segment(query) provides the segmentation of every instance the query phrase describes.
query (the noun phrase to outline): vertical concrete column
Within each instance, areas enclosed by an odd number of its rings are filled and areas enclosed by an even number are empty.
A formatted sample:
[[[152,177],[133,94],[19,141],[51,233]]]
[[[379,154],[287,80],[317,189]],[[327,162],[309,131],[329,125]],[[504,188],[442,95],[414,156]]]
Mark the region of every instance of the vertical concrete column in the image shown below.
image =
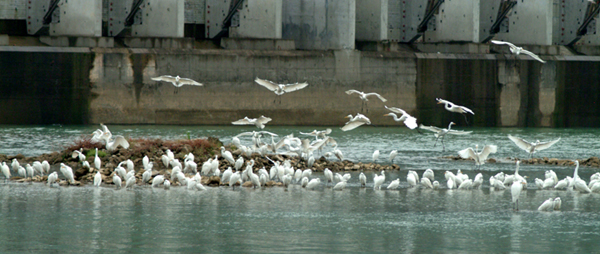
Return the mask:
[[[379,41],[388,40],[387,32],[388,22],[388,0],[356,0],[356,40],[363,41]]]
[[[508,16],[509,26],[509,33],[498,33],[495,37],[496,40],[502,40],[509,41],[516,44],[535,45],[552,45],[553,39],[553,27],[558,21],[558,5],[555,5],[555,0],[530,0],[526,1],[518,1],[518,2]]]
[[[553,127],[554,114],[555,110],[556,100],[556,91],[557,87],[556,76],[556,63],[553,61],[543,64],[540,73],[540,81],[538,85],[539,89],[538,96],[539,109],[541,114],[541,117],[539,121],[540,126],[545,127]]]
[[[436,20],[436,30],[426,31],[424,35],[424,41],[429,42],[451,42],[455,41],[468,42],[479,42],[480,36],[480,4],[481,0],[455,0],[451,1],[446,1],[440,6],[439,13]]]
[[[285,0],[283,3],[283,30],[282,35],[283,39],[294,39],[297,48],[302,49],[327,50],[330,49],[355,49],[355,11],[356,4],[355,0]]]
[[[522,96],[520,86],[521,82],[519,72],[514,64],[509,64],[505,61],[498,61],[498,81],[501,86],[499,100],[498,110],[499,116],[499,126],[519,126],[519,113],[521,109],[521,104]]]
[[[184,35],[184,0],[146,0],[142,6],[142,24],[133,24],[131,27],[131,35],[138,37],[159,37],[182,38]]]
[[[74,36],[97,37],[102,36],[102,0],[83,0],[79,1],[61,1],[57,11],[60,11],[60,21],[57,23],[50,23],[49,35],[53,36]]]
[[[246,0],[241,11],[239,13],[239,27],[230,27],[230,37],[235,38],[253,38],[280,39],[282,36],[282,0]]]

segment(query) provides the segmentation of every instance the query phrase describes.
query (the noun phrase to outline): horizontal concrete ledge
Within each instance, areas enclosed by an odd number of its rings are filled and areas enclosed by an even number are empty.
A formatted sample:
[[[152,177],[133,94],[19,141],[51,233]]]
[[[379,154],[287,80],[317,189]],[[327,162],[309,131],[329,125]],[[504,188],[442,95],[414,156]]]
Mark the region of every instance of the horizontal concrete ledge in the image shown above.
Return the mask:
[[[238,49],[259,50],[295,50],[295,44],[294,40],[276,39],[257,39],[235,38],[221,38],[221,46],[226,49],[230,49],[234,50]]]
[[[79,37],[57,36],[40,36],[39,40],[43,43],[50,46],[57,47],[103,47],[110,48],[114,47],[114,38],[110,37]]]
[[[123,38],[123,42],[126,47],[135,48],[159,48],[168,49],[166,48],[173,49],[192,49],[194,45],[194,38],[151,38],[131,37],[127,37]]]

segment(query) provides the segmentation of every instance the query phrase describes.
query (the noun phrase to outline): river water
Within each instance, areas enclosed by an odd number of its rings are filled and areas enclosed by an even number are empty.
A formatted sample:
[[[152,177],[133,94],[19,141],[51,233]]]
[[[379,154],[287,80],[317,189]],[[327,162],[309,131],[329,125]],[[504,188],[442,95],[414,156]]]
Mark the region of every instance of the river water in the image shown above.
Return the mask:
[[[555,146],[533,155],[537,157],[554,157],[564,159],[582,159],[600,155],[600,129],[551,129],[469,128],[471,135],[445,137],[446,152],[438,145],[433,147],[434,137],[429,133],[422,134],[402,128],[361,127],[353,131],[342,132],[335,128],[332,134],[346,158],[355,161],[370,162],[374,149],[382,150],[379,163],[390,163],[386,157],[390,150],[397,149],[399,153],[394,162],[403,170],[387,172],[383,190],[372,190],[373,172],[366,172],[369,182],[366,188],[361,188],[355,171],[345,190],[337,192],[324,185],[310,191],[293,184],[288,190],[278,187],[264,189],[208,187],[206,191],[190,191],[177,187],[167,190],[138,186],[132,190],[115,190],[111,185],[95,189],[90,186],[50,188],[42,183],[25,184],[0,182],[0,253],[23,252],[111,252],[123,253],[170,252],[234,252],[239,253],[324,252],[481,253],[497,252],[538,253],[598,253],[600,237],[600,197],[598,193],[582,194],[571,191],[536,190],[533,178],[544,178],[544,170],[553,169],[560,179],[573,174],[574,167],[538,165],[521,165],[520,174],[528,176],[528,190],[520,195],[519,211],[513,211],[510,191],[489,190],[488,177],[500,171],[512,174],[516,165],[506,158],[525,158],[529,156],[505,138],[509,134],[532,140],[562,139]],[[13,155],[19,153],[29,156],[60,150],[75,139],[92,132],[98,126],[0,126],[0,153]],[[228,143],[232,136],[253,128],[225,126],[109,126],[114,135],[176,139],[215,136]],[[471,177],[480,172],[484,175],[484,187],[479,190],[431,190],[407,187],[406,174],[408,169],[415,170],[421,175],[426,168],[434,169],[438,181],[445,187],[443,171],[460,169]],[[455,161],[443,158],[475,144],[497,144],[500,151],[490,156],[500,162],[485,164],[481,170],[475,170],[473,161]],[[557,212],[538,212],[537,208],[545,199],[562,197],[562,210]],[[320,129],[307,127],[266,127],[268,131],[283,135]],[[401,180],[401,189],[393,191],[384,190],[390,181],[397,178]],[[579,174],[585,180],[600,169],[581,167]],[[313,173],[313,177],[325,178],[319,173]]]

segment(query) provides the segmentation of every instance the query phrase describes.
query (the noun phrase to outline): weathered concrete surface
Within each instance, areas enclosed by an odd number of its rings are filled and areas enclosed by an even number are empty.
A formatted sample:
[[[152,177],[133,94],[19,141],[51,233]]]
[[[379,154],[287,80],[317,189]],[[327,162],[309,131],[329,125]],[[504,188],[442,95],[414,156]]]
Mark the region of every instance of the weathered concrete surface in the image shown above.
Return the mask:
[[[375,98],[368,101],[364,112],[376,126],[397,125],[390,117],[385,117],[384,105],[402,108],[414,115],[425,125],[446,126],[450,120],[463,126],[467,124],[462,115],[444,110],[442,105],[436,104],[435,98],[443,98],[475,110],[475,115],[467,115],[470,126],[600,127],[600,75],[597,71],[600,66],[600,57],[580,56],[555,56],[545,64],[529,59],[516,59],[512,56],[483,54],[448,54],[401,52],[364,52],[352,50],[331,51],[140,49],[24,47],[0,47],[0,105],[0,123],[100,123],[123,124],[214,124],[228,125],[239,118],[264,115],[273,118],[272,125],[324,125],[341,126],[346,120],[344,116],[361,111],[362,102],[358,97],[345,94],[348,89],[379,93],[389,100],[385,104]],[[308,88],[279,96],[254,83],[256,76],[282,83],[309,82]],[[194,79],[205,84],[203,87],[184,86],[177,88],[169,83],[151,81],[157,75],[177,75]]]

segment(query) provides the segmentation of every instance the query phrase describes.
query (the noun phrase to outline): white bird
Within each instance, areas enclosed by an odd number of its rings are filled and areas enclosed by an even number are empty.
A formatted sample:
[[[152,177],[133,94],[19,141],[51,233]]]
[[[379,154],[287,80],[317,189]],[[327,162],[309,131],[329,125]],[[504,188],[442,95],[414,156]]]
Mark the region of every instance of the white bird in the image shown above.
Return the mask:
[[[366,176],[362,171],[359,175],[359,181],[361,185],[361,187],[362,187],[366,186],[367,180]]]
[[[163,175],[158,175],[154,177],[152,181],[152,187],[157,187],[164,182],[165,179]]]
[[[100,171],[99,171],[95,174],[94,179],[93,185],[97,187],[99,187],[101,185],[102,181],[102,177],[100,173]]]
[[[101,161],[99,157],[98,156],[98,148],[94,149],[96,150],[94,161],[94,164],[95,168],[99,170],[101,166]]]
[[[324,173],[325,179],[327,180],[327,184],[329,182],[333,182],[333,174],[331,170],[327,168],[324,169]]]
[[[426,169],[423,174],[423,178],[427,178],[431,180],[429,181],[433,181],[435,180],[434,178],[434,174],[433,170],[429,169]]]
[[[554,208],[554,200],[551,198],[550,198],[545,201],[538,207],[538,211],[552,211]]]
[[[433,181],[432,185],[434,190],[440,189],[439,188],[439,182],[437,181]]]
[[[259,188],[261,187],[260,180],[257,174],[256,174],[251,171],[249,171],[250,177],[249,177],[254,188]]]
[[[374,163],[376,163],[376,160],[379,158],[380,152],[379,150],[375,150],[372,156],[373,162]]]
[[[495,40],[491,40],[492,43],[499,45],[508,45],[511,52],[512,53],[516,55],[518,55],[522,53],[530,56],[534,59],[542,63],[545,63],[545,61],[535,54],[529,51],[522,48],[523,47],[518,47],[515,45],[509,42]]]
[[[6,163],[7,162],[3,162],[1,166],[1,170],[3,174],[5,177],[5,182],[9,182],[7,181],[9,180],[11,176],[10,169]]]
[[[473,181],[470,179],[468,179],[464,181],[459,185],[458,189],[470,189],[473,185]]]
[[[225,147],[221,146],[221,157],[222,157],[226,160],[232,165],[236,164],[235,163],[235,161],[231,152],[226,150]]]
[[[315,188],[320,184],[320,179],[318,178],[314,178],[316,179],[311,179],[306,186],[306,189],[310,189],[311,190]]]
[[[309,178],[307,177],[303,177],[301,181],[301,187],[306,187],[309,181]]]
[[[485,161],[489,155],[489,154],[496,153],[497,151],[497,146],[493,145],[486,145],[482,150],[478,152],[478,146],[477,144],[475,150],[470,147],[462,150],[458,152],[459,156],[465,159],[470,159],[468,158],[474,159],[477,168],[478,168],[485,163]]]
[[[342,190],[344,189],[346,185],[346,181],[341,181],[337,183],[333,188],[333,190]]]
[[[368,97],[373,96],[375,96],[381,100],[382,102],[386,102],[387,100],[382,96],[377,93],[365,93],[360,91],[354,90],[348,90],[347,89],[346,94],[350,95],[353,94],[358,94],[359,98],[362,100],[361,111],[362,111],[364,107],[366,102],[368,101]],[[368,109],[367,107],[367,111],[368,113]]]
[[[514,181],[511,186],[511,190],[512,202],[516,204],[515,205],[514,209],[518,211],[518,202],[521,191],[525,188],[527,184],[524,180],[519,180],[521,181]]]
[[[24,178],[27,178],[27,172],[25,168],[19,165],[17,171],[17,172],[19,175],[20,176]]]
[[[235,189],[235,184],[237,184],[241,179],[240,173],[241,172],[237,171],[231,175],[229,182],[229,186]]]
[[[560,138],[557,139],[552,141],[542,142],[541,143],[538,139],[536,142],[529,142],[521,138],[516,137],[509,135],[508,134],[508,138],[512,141],[520,148],[526,151],[530,154],[530,158],[532,158],[533,153],[549,148],[560,140]]]
[[[221,179],[221,182],[224,183],[228,183],[230,180],[230,178],[233,174],[232,168],[230,166],[229,168],[225,170]]]
[[[389,190],[396,190],[399,186],[400,180],[398,179],[394,180],[387,186],[388,191]]]
[[[566,179],[567,178],[563,179],[557,182],[555,186],[554,185],[554,189],[559,189],[563,190],[567,189],[567,188],[569,184],[568,180]]]
[[[483,183],[483,175],[480,173],[478,173],[475,177],[473,181],[472,188],[476,189],[481,187]]]
[[[233,125],[255,125],[257,128],[264,129],[265,125],[266,124],[273,119],[269,118],[262,115],[258,118],[251,118],[245,117],[242,119],[232,122]]]
[[[282,95],[285,93],[287,93],[299,90],[304,88],[309,85],[308,84],[307,82],[302,83],[286,84],[278,84],[268,80],[261,79],[257,77],[255,80],[256,83],[272,91],[277,95]]]
[[[17,159],[15,158],[12,160],[11,167],[13,171],[18,171],[18,169],[20,165]]]
[[[188,78],[182,78],[178,76],[174,77],[169,75],[162,75],[164,76],[155,77],[151,78],[151,80],[158,81],[170,82],[171,83],[176,87],[180,87],[184,85],[203,86],[203,84]]]
[[[445,151],[445,146],[443,141],[446,134],[459,135],[466,135],[472,133],[472,131],[463,131],[451,130],[451,126],[456,124],[452,122],[450,122],[447,129],[444,129],[433,126],[425,126],[421,124],[419,128],[424,129],[433,132],[436,139],[434,146],[435,147],[439,138],[442,137],[441,142],[443,146],[443,151]]]
[[[300,134],[304,135],[313,136],[317,139],[319,139],[319,138],[323,139],[332,132],[332,129],[328,128],[329,129],[319,131],[315,130],[309,133],[300,132]]]
[[[408,173],[406,178],[408,183],[410,187],[413,187],[417,185],[417,178],[416,180],[415,175],[409,172],[410,173]]]
[[[51,186],[58,178],[58,176],[57,172],[53,172],[48,175],[47,183]]]
[[[163,185],[165,190],[170,189],[170,187],[171,185],[169,180],[164,180]]]
[[[120,189],[122,184],[122,180],[121,179],[118,175],[119,174],[113,173],[113,182],[116,187],[116,189]]]
[[[152,170],[146,170],[142,175],[142,184],[146,183],[151,179],[152,175]],[[170,172],[172,172],[171,175],[176,175],[177,171],[176,172],[175,168]]]
[[[353,90],[348,90],[347,89],[346,94],[350,95],[353,94],[357,94],[361,100],[366,101],[368,101],[368,97],[372,96],[376,96],[378,98],[383,102],[384,102],[388,101],[382,96],[377,93],[371,92],[373,93],[366,93],[351,89]]]
[[[350,119],[341,129],[341,130],[346,131],[348,131],[356,128],[362,125],[366,124],[370,125],[371,123],[369,119],[365,116],[359,113],[358,112],[354,118],[351,114],[345,117]],[[335,150],[334,153],[335,155]]]
[[[393,165],[393,161],[396,156],[397,156],[398,152],[397,150],[392,150],[389,155],[389,159]]]
[[[457,105],[451,102],[440,98],[436,98],[436,100],[439,102],[436,104],[445,104],[445,109],[451,112],[460,113],[462,114],[469,113],[474,115],[474,112],[470,109],[464,106]]]
[[[562,201],[561,201],[560,197],[558,197],[554,199],[554,210],[560,210],[561,208]]]
[[[105,124],[101,124],[103,130],[96,130],[93,139],[97,140],[101,140],[105,141],[107,151],[114,151],[120,146],[126,149],[130,148],[129,147],[129,143],[128,142],[123,136],[119,135],[113,136],[116,138],[112,141],[109,140],[112,138],[112,134]]]
[[[67,181],[72,184],[74,183],[74,175],[71,167],[68,166],[63,163],[60,164],[60,169],[61,173],[65,176]]]
[[[129,175],[127,179],[126,177],[126,181],[125,188],[128,189],[132,189],[136,182],[136,180],[135,176],[131,175]]]
[[[586,185],[585,181],[578,176],[578,174],[579,162],[576,160],[574,160],[576,167],[574,171],[573,182],[573,188],[578,191],[584,193],[591,193],[591,192],[590,188]]]
[[[403,110],[398,108],[385,106],[385,108],[393,112],[394,113],[390,113],[383,115],[386,116],[392,116],[394,120],[394,121],[403,123],[410,129],[414,129],[418,127],[416,118],[410,115]],[[395,113],[400,114],[399,118]]]
[[[434,187],[431,182],[429,178],[424,177],[422,178],[421,179],[421,185],[427,188],[431,189],[435,188]]]
[[[376,189],[380,190],[381,188],[381,186],[385,180],[385,173],[382,169],[381,174],[381,175],[377,176],[379,175],[375,174],[374,179],[374,189]]]
[[[49,173],[50,167],[49,163],[47,162],[49,161],[44,160],[42,163],[42,167],[45,172],[48,173]]]
[[[74,150],[72,154],[72,158],[78,158],[80,162],[82,162],[86,160],[86,156],[80,151],[78,150]]]

